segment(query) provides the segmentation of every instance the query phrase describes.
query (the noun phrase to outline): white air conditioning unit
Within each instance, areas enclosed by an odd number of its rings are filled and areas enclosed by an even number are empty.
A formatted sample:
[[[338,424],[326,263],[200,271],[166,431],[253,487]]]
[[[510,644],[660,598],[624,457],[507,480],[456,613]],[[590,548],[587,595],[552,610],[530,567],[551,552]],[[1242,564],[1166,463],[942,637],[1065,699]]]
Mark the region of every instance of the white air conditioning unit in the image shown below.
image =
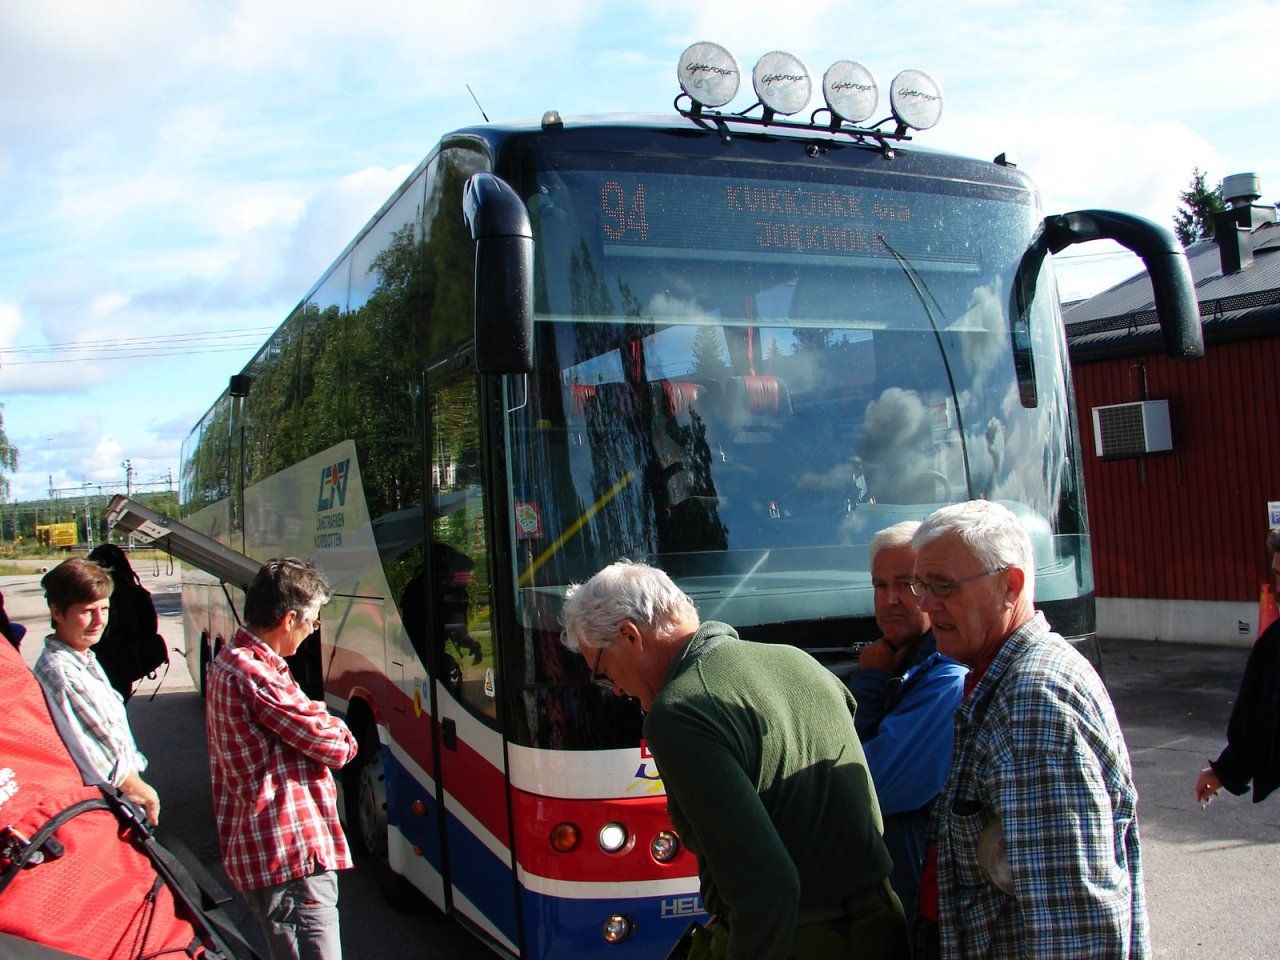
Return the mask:
[[[1092,409],[1096,452],[1099,458],[1110,459],[1138,457],[1173,450],[1168,400],[1152,400],[1097,407]]]

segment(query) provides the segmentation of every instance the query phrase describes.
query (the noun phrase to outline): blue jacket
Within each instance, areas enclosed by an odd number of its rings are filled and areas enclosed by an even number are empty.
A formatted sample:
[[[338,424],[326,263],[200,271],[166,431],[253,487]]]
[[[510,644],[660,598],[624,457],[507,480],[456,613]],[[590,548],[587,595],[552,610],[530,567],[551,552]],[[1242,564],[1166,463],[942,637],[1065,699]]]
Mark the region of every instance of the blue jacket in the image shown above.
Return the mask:
[[[910,922],[915,910],[929,815],[933,802],[946,780],[952,752],[953,715],[962,698],[967,667],[937,652],[931,631],[922,638],[907,669],[900,677],[875,669],[861,669],[848,683],[857,703],[855,725],[863,746],[884,819],[884,839],[895,864],[890,879]]]

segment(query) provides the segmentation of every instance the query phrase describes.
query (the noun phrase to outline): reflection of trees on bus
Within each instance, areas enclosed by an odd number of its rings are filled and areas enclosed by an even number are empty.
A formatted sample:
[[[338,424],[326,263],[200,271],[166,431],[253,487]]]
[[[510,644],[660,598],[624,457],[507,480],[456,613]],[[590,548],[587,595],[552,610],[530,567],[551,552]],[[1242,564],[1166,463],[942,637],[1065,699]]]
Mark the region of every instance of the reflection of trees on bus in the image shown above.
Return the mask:
[[[474,252],[459,200],[467,177],[484,166],[481,157],[462,151],[446,151],[420,171],[383,217],[340,261],[291,315],[245,370],[254,378],[244,409],[245,484],[253,484],[345,439],[354,439],[370,517],[423,505],[423,375],[428,359],[470,335],[474,293],[471,281]],[[231,401],[224,395],[199,425],[184,457],[184,514],[228,497],[230,472]],[[388,580],[397,598],[425,560],[420,546],[385,560]]]
[[[432,568],[436,582],[440,629],[441,653],[440,674],[456,694],[460,691],[463,675],[460,664],[465,660],[472,666],[479,665],[484,659],[483,647],[469,632],[471,604],[469,592],[476,582],[474,561],[465,554],[437,540],[431,547]],[[426,613],[428,592],[424,569],[419,569],[406,585],[398,601],[405,630],[423,664],[432,665],[428,643],[431,632]]]

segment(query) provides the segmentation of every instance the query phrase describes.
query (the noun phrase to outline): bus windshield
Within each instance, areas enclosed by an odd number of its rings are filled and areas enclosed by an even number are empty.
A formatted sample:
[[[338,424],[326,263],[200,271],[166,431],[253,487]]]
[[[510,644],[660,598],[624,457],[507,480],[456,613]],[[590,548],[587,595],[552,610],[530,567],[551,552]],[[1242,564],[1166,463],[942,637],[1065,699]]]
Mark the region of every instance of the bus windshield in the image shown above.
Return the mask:
[[[703,619],[722,619],[741,629],[796,623],[793,637],[773,628],[760,638],[815,644],[802,626],[872,615],[867,545],[874,532],[904,519],[921,519],[940,505],[979,497],[1002,501],[1023,518],[1037,550],[1037,600],[1075,598],[1091,590],[1070,428],[1063,336],[1051,277],[1039,276],[1027,324],[1010,323],[1013,276],[1042,217],[1031,191],[865,168],[633,158],[546,157],[528,203],[535,230],[537,291],[536,358],[525,401],[513,395],[508,448],[520,617],[527,625],[553,623],[564,587],[621,557],[659,564],[694,598]]]

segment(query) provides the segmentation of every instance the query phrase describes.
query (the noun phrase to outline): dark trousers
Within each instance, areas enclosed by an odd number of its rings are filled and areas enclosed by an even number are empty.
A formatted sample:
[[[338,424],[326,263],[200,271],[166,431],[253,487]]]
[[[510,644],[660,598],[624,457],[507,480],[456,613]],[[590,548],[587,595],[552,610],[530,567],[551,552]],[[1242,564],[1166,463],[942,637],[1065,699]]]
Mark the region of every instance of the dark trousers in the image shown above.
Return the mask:
[[[801,910],[789,955],[792,960],[910,960],[906,922],[898,899],[886,882],[850,896],[828,909]],[[696,941],[689,955],[690,960],[727,960],[729,947],[731,923],[718,918]]]

